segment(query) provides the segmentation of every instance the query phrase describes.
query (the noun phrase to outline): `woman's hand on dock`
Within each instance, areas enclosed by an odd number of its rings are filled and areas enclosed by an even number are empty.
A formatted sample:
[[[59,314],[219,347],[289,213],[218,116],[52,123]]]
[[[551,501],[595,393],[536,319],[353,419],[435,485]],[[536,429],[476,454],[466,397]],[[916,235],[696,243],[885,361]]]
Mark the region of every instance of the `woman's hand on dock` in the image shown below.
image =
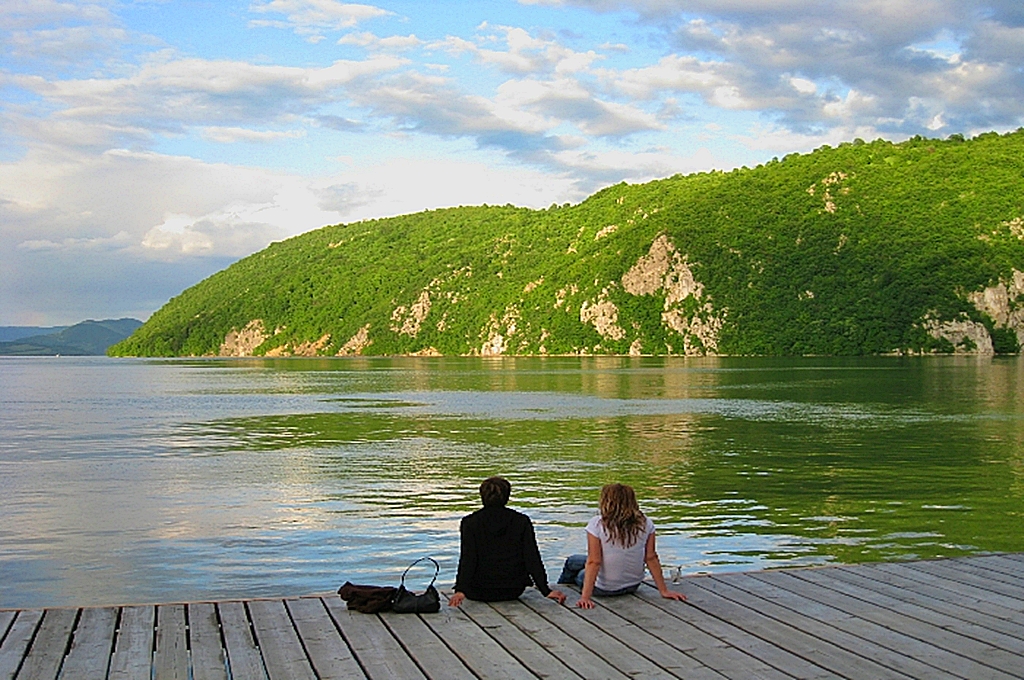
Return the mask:
[[[586,609],[594,609],[595,605],[592,599],[581,596],[574,606]]]
[[[687,599],[686,596],[681,593],[666,589],[659,592],[661,596],[666,599],[671,599],[679,601],[684,601]]]
[[[452,607],[459,607],[465,598],[464,593],[460,592],[454,592],[448,601],[448,605]]]
[[[564,593],[559,590],[551,590],[546,597],[555,600],[559,605],[564,604],[566,597]]]

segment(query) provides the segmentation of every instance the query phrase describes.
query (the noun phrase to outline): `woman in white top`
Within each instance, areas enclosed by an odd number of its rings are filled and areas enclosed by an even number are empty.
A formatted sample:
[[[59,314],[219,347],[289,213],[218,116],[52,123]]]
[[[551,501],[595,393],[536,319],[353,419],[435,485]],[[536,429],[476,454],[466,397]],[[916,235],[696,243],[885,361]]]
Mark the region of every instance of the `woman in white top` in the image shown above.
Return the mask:
[[[668,589],[655,548],[655,529],[652,521],[643,514],[639,507],[632,487],[616,483],[603,486],[600,497],[600,515],[591,519],[586,528],[588,545],[587,555],[574,555],[567,558],[559,583],[575,583],[583,588],[576,607],[593,608],[592,596],[613,596],[635,592],[643,580],[645,567],[649,570],[662,597],[684,601],[686,596]]]

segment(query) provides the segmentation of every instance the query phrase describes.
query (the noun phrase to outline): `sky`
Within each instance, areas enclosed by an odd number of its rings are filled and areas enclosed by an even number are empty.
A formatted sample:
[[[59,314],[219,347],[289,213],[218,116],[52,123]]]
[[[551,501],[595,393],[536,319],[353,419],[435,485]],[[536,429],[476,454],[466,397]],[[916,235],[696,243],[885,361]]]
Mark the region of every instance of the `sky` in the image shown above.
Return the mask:
[[[363,4],[324,0],[0,0],[0,325],[65,325],[85,320],[130,316],[144,320],[170,298],[234,261],[273,242],[323,226],[450,206],[509,203],[537,208],[581,200],[602,187],[712,169],[726,170],[845,141],[1010,131],[1024,125],[1024,2],[1015,0],[397,0]]]

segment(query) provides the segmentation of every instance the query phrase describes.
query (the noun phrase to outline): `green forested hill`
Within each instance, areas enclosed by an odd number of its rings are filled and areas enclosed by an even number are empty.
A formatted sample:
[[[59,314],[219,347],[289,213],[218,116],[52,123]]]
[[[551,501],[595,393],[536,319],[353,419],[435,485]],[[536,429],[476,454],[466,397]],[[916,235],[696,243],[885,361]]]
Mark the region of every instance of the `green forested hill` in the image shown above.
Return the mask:
[[[990,133],[971,139],[856,142],[772,161],[757,168],[679,176],[640,185],[613,185],[577,205],[535,210],[512,207],[464,207],[326,227],[277,243],[230,266],[172,299],[129,338],[110,349],[114,355],[449,354],[858,354],[903,351],[1016,351],[1024,337],[1024,130],[1005,135]]]

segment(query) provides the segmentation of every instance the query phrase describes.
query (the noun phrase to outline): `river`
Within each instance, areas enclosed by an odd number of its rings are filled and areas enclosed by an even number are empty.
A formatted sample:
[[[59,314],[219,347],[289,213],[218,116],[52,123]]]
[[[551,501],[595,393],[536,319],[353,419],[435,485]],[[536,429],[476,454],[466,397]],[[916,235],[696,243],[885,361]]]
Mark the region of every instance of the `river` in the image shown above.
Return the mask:
[[[44,357],[0,359],[0,608],[159,602],[305,594],[333,590],[346,580],[393,585],[410,561],[427,554],[441,562],[440,585],[451,585],[458,560],[458,519],[478,506],[477,485],[488,475],[503,474],[514,484],[511,506],[532,515],[549,574],[554,580],[563,556],[585,549],[583,526],[595,511],[599,487],[613,480],[631,484],[656,525],[662,565],[686,573],[1024,551],[1024,360],[1016,357],[728,358],[415,358],[142,360]]]

